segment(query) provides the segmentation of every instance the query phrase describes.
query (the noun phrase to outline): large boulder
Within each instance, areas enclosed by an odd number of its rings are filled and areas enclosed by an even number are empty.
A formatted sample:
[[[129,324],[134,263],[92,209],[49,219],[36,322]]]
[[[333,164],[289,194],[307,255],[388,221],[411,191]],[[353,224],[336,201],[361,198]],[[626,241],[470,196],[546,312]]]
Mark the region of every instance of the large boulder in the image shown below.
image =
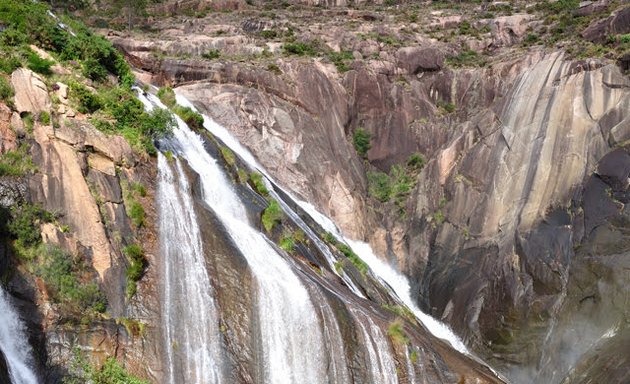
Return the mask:
[[[17,138],[11,124],[12,118],[12,114],[10,109],[4,104],[0,104],[0,155],[8,151],[15,150],[17,147]]]
[[[611,15],[611,16],[603,20],[593,21],[582,33],[582,37],[594,43],[604,43],[610,35],[614,35],[630,33],[630,7],[626,7]]]
[[[404,69],[410,74],[416,74],[420,72],[435,71],[439,71],[444,66],[444,54],[439,49],[432,47],[404,47],[399,49],[396,53],[397,66]]]
[[[40,76],[25,68],[21,68],[12,73],[11,80],[15,93],[15,108],[19,113],[28,112],[36,114],[44,111],[49,112],[51,105],[51,100],[48,93],[46,85]]]

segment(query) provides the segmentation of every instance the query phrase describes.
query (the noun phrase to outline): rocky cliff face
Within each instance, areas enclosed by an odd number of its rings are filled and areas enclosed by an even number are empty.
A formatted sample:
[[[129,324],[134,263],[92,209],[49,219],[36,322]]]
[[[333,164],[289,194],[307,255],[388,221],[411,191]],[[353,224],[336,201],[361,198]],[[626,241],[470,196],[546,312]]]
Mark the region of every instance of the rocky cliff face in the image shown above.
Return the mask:
[[[535,15],[519,14],[475,21],[463,12],[435,11],[408,25],[384,11],[328,10],[313,12],[306,8],[299,17],[284,13],[275,19],[239,24],[236,17],[212,19],[226,33],[208,38],[208,20],[185,19],[181,28],[166,20],[170,35],[150,45],[167,56],[154,55],[141,36],[111,38],[136,66],[148,72],[145,79],[161,84],[170,84],[218,122],[229,128],[284,185],[316,204],[353,237],[365,239],[413,279],[418,300],[425,309],[448,322],[481,355],[488,358],[517,382],[577,382],[605,374],[601,365],[589,372],[586,367],[594,348],[617,350],[626,326],[623,313],[627,312],[626,221],[628,115],[630,82],[616,60],[575,58],[569,45],[523,51],[513,47],[542,26]],[[413,152],[421,152],[428,161],[402,205],[382,204],[368,196],[367,173],[403,163]],[[312,41],[315,35],[326,49],[352,52],[344,68],[324,53],[314,59],[286,57],[276,40],[261,40],[259,31],[271,30],[281,34],[288,29],[297,31],[298,41]],[[449,30],[471,27],[483,30],[480,37],[459,36],[459,42],[473,49],[485,49],[488,67],[459,66],[452,41],[443,42]],[[598,4],[572,14],[592,30],[598,25],[621,25],[627,7],[611,13],[611,4]],[[180,52],[189,54],[199,47],[197,34],[205,36],[205,44],[220,50],[222,56],[214,61],[176,57]],[[373,135],[366,163],[353,151],[351,135],[361,126]],[[270,56],[243,58],[263,46]],[[241,42],[234,46],[218,44],[230,37]],[[618,369],[609,378],[624,376]]]

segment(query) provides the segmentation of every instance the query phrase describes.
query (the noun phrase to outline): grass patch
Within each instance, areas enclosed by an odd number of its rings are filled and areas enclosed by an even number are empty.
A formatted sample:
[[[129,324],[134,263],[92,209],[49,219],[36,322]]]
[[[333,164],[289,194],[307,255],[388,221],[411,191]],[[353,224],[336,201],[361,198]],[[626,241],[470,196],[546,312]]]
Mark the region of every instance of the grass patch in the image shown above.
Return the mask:
[[[221,154],[224,160],[228,165],[232,167],[236,165],[236,159],[234,153],[228,148],[224,146],[221,146],[220,149]]]
[[[280,240],[279,245],[285,252],[290,253],[294,251],[296,245],[296,241],[294,237],[290,234],[285,234]]]
[[[202,115],[196,112],[190,107],[184,107],[177,105],[172,109],[191,129],[195,130],[199,130],[203,129],[204,119]]]
[[[143,250],[141,246],[136,244],[126,246],[121,252],[128,258],[129,265],[126,271],[127,286],[126,289],[127,298],[131,298],[136,293],[137,287],[137,283],[143,275],[146,263]]]
[[[111,357],[106,360],[102,367],[98,368],[90,364],[77,350],[74,358],[71,364],[70,370],[71,374],[63,379],[63,384],[83,384],[87,383],[100,384],[149,384],[149,382],[138,378],[128,373],[125,369],[115,358]]]
[[[349,246],[343,243],[338,241],[330,232],[327,232],[322,235],[322,239],[327,243],[335,247],[345,256],[350,260],[361,273],[365,275],[369,271],[369,266],[362,260],[360,258]],[[342,268],[344,264],[339,264],[339,267]],[[335,263],[335,269],[337,266]]]
[[[12,86],[10,82],[3,76],[0,76],[0,100],[4,101],[6,103],[12,103],[12,99],[14,95],[14,91]]]
[[[355,149],[359,155],[363,158],[367,157],[367,153],[371,147],[371,134],[362,128],[357,128],[353,135],[353,142]]]
[[[276,224],[280,224],[283,214],[282,210],[279,204],[276,200],[272,200],[264,211],[261,217],[261,221],[264,228],[270,234]]]
[[[409,340],[403,328],[402,322],[398,319],[389,325],[387,331],[388,335],[392,340],[396,344],[400,346],[408,345]]]
[[[348,63],[354,59],[352,52],[346,51],[336,52],[332,51],[327,54],[328,59],[334,64],[339,72],[342,73],[349,71],[351,69]]]
[[[446,63],[454,67],[484,67],[487,63],[486,59],[481,55],[475,51],[471,50],[467,50],[457,54],[459,55],[449,57],[446,59]]]
[[[221,54],[221,52],[217,49],[210,49],[210,50],[206,52],[201,55],[204,59],[211,60],[217,59],[220,58]]]
[[[268,197],[269,196],[269,192],[264,183],[263,179],[263,175],[257,172],[253,172],[249,174],[249,183],[252,188],[259,194],[264,197]]]
[[[394,313],[403,318],[405,318],[412,322],[415,322],[416,320],[415,314],[406,306],[402,305],[395,305],[383,304],[383,308],[389,311]]]
[[[130,183],[123,181],[121,185],[123,192],[124,203],[126,210],[128,216],[135,227],[139,228],[143,226],[145,221],[145,212],[143,206],[137,200],[137,196],[146,196],[146,191],[142,185],[137,183]]]
[[[52,74],[51,68],[54,62],[49,60],[44,59],[35,53],[31,53],[28,57],[27,67],[33,71],[38,73],[44,75],[48,76]]]
[[[287,55],[308,56],[318,56],[320,52],[319,44],[314,42],[288,42],[283,45],[283,50]]]
[[[16,151],[9,151],[0,156],[0,176],[24,176],[37,170],[28,151],[29,151],[28,146],[23,144]]]
[[[176,100],[176,96],[175,93],[172,88],[167,86],[168,87],[162,87],[158,90],[157,95],[161,102],[166,106],[170,108],[172,108],[177,104]]]

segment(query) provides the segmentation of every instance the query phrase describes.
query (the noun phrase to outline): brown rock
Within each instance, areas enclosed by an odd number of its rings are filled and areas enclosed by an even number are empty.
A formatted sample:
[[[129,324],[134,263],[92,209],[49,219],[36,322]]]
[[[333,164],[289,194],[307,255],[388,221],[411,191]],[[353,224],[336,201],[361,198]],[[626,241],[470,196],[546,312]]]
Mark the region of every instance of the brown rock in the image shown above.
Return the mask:
[[[40,76],[25,68],[21,68],[12,73],[11,80],[15,93],[15,107],[18,112],[30,112],[36,114],[45,111],[49,111],[51,106],[51,102],[46,85]]]
[[[431,47],[405,47],[399,49],[396,53],[397,66],[406,70],[410,74],[416,74],[420,72],[433,71],[438,71],[443,67],[444,61],[444,54],[439,49]]]
[[[613,35],[630,33],[630,7],[626,7],[619,10],[609,17],[603,20],[595,21],[588,26],[582,33],[582,37],[594,43],[604,43],[609,35]]]
[[[16,134],[12,127],[11,120],[12,122],[12,114],[10,109],[4,104],[0,104],[0,154],[17,149],[17,139]]]

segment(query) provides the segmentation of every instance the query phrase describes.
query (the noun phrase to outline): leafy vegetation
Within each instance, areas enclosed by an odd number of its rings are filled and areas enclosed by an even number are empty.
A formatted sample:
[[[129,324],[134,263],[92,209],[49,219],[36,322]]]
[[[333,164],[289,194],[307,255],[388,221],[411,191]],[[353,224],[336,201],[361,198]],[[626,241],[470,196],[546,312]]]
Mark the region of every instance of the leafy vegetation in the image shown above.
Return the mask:
[[[353,136],[353,141],[355,149],[360,156],[364,158],[367,156],[367,153],[371,147],[371,134],[362,128],[357,128]]]
[[[355,266],[362,274],[366,274],[369,270],[369,266],[347,245],[344,243],[338,241],[335,236],[328,232],[323,234],[322,239],[329,244],[335,247],[351,261]],[[342,264],[339,265],[342,267]]]
[[[458,55],[449,57],[445,61],[452,66],[457,67],[482,67],[486,65],[486,59],[481,55],[475,51],[471,50],[466,50],[459,53]]]
[[[203,129],[204,117],[189,107],[184,107],[179,105],[175,105],[173,110],[191,129],[195,130],[199,130]]]
[[[28,173],[37,170],[28,152],[28,147],[25,145],[21,145],[16,151],[9,151],[0,156],[0,176],[22,176]]]
[[[176,97],[175,93],[172,88],[167,86],[168,87],[162,87],[158,90],[157,95],[163,104],[170,108],[173,108],[176,104]]]
[[[217,49],[210,49],[210,50],[202,54],[202,57],[209,60],[217,59],[221,56],[221,52]]]
[[[283,213],[281,208],[279,204],[276,200],[272,200],[264,211],[261,217],[261,221],[263,226],[266,231],[270,233],[273,229],[275,225],[280,223],[282,218]]]
[[[10,102],[13,100],[11,100],[14,94],[14,91],[12,86],[8,80],[3,76],[0,76],[0,100],[4,101],[6,104],[6,102]]]
[[[334,64],[339,72],[342,73],[349,71],[351,69],[348,62],[353,60],[354,58],[351,51],[344,51],[338,52],[330,51],[327,55],[328,59]]]
[[[288,42],[283,45],[283,49],[285,53],[290,55],[307,56],[315,56],[319,55],[320,51],[319,44],[312,42]]]
[[[252,172],[249,176],[249,183],[252,188],[258,193],[264,197],[268,197],[269,196],[269,192],[264,183],[262,174],[261,174],[257,172]]]
[[[402,322],[398,319],[389,324],[387,332],[389,337],[391,338],[394,343],[401,346],[406,345],[410,342],[403,328]]]
[[[395,305],[383,304],[383,308],[384,308],[394,313],[403,318],[405,318],[412,322],[415,322],[416,320],[415,314],[406,306],[402,305]]]
[[[131,185],[126,182],[122,182],[121,185],[123,189],[124,204],[127,210],[127,214],[136,228],[141,228],[144,224],[145,216],[145,212],[143,206],[137,200],[137,196],[145,197],[146,191],[143,186],[139,191],[138,187],[133,187],[137,184],[131,184]],[[144,195],[143,195],[142,191],[144,190]]]
[[[51,68],[54,63],[53,61],[47,60],[42,58],[37,54],[33,52],[28,57],[28,62],[27,67],[33,71],[39,73],[43,75],[51,75],[52,73]]]
[[[141,246],[136,244],[132,244],[123,248],[123,253],[127,258],[129,262],[129,266],[126,272],[127,284],[126,293],[128,298],[130,298],[136,293],[137,283],[143,275],[146,264],[144,253]]]
[[[87,362],[80,352],[75,352],[75,357],[71,365],[71,375],[63,379],[63,384],[82,384],[86,383],[99,384],[147,384],[149,383],[130,374],[118,363],[116,359],[112,357],[108,358],[100,369],[93,366]]]
[[[295,249],[295,242],[296,244],[294,237],[290,234],[285,234],[280,240],[279,244],[282,249],[287,252],[290,253]]]
[[[38,205],[26,204],[21,205],[12,207],[11,212],[11,218],[7,225],[8,232],[17,243],[20,249],[24,249],[38,245],[41,241],[40,224],[52,222],[55,218],[53,214],[45,210]],[[24,254],[22,256],[28,256]]]
[[[82,258],[74,258],[56,246],[41,244],[34,250],[34,261],[36,262],[35,273],[43,279],[54,302],[59,303],[78,315],[85,316],[85,311],[93,313],[101,313],[105,311],[106,307],[105,299],[97,284],[91,281],[90,274]]]
[[[236,159],[234,153],[228,148],[224,146],[220,146],[220,151],[222,156],[226,163],[230,166],[235,166],[236,162]]]

